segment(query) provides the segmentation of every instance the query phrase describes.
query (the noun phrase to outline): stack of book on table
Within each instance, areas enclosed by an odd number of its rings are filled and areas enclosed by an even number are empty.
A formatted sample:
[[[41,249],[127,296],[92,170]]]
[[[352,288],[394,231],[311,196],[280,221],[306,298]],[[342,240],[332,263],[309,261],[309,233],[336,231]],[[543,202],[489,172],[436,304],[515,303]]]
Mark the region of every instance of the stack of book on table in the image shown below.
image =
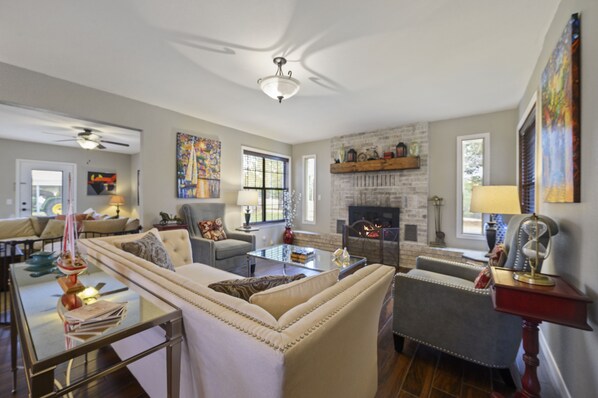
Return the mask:
[[[315,254],[315,250],[312,248],[302,248],[296,247],[292,249],[291,256],[291,261],[300,263],[304,263],[308,261],[312,258],[313,258]]]
[[[86,305],[64,313],[62,315],[64,322],[66,335],[80,341],[85,341],[93,337],[101,334],[107,330],[120,324],[126,315],[127,309],[127,303],[112,302],[104,300],[100,300],[90,304]]]

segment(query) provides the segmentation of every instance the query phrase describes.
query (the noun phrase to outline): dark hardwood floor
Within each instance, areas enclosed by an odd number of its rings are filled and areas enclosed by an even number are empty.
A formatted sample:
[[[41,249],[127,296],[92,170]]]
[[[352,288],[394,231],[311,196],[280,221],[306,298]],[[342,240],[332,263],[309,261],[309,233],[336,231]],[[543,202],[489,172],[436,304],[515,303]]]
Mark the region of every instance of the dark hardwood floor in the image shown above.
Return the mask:
[[[498,372],[485,367],[467,362],[422,345],[406,340],[403,352],[399,354],[394,350],[392,332],[392,316],[393,300],[389,289],[380,315],[378,345],[379,386],[376,398],[412,398],[416,397],[437,398],[447,398],[462,397],[467,398],[488,397],[493,390],[509,396],[515,391],[506,386]],[[130,398],[143,397],[148,396],[129,372],[125,369],[91,384],[87,389],[75,392],[74,397],[125,397]],[[27,389],[23,369],[18,370],[18,389],[16,394],[11,394],[12,378],[10,366],[10,327],[0,327],[0,397],[27,397]],[[117,361],[116,353],[109,347],[105,347],[89,356],[86,364],[81,357],[75,362],[72,372],[73,380],[86,371],[94,371]],[[281,266],[259,261],[256,268],[255,276],[282,274]],[[303,273],[310,275],[316,272],[292,267],[287,267],[287,274]],[[67,366],[63,365],[55,372],[63,381]],[[235,271],[244,276],[247,269],[243,267]]]

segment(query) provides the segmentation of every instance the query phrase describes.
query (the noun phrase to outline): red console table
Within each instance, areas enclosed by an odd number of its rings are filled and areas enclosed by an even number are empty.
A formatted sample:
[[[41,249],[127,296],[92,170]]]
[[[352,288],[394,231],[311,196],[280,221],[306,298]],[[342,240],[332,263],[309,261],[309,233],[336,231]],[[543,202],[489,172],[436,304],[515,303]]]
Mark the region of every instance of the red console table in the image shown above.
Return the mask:
[[[537,356],[539,351],[538,332],[538,325],[544,321],[590,331],[593,329],[587,324],[587,307],[592,301],[574,287],[558,276],[551,276],[556,282],[555,286],[543,286],[533,285],[513,280],[513,272],[510,270],[492,267],[493,284],[491,291],[494,308],[499,311],[523,317],[523,360],[525,364],[525,372],[521,379],[523,390],[516,393],[515,397],[535,398],[540,396],[540,385],[536,374],[539,363]],[[493,394],[493,397],[500,397],[500,394]]]

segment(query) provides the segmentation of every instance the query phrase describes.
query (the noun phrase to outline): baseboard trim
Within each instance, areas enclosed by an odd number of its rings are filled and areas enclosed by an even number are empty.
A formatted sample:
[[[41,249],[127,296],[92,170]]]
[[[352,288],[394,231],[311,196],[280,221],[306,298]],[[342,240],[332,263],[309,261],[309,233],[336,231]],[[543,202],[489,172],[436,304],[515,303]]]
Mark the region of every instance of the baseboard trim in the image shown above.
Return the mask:
[[[541,328],[538,334],[539,338],[540,360],[540,365],[538,369],[538,375],[541,384],[546,382],[550,383],[558,397],[567,398],[571,398],[571,395],[563,379],[553,355],[543,334]],[[514,377],[517,387],[521,390],[521,377],[524,373],[525,365],[522,358],[523,354],[523,348],[520,346],[514,368],[511,367],[512,374],[517,374],[519,377]],[[549,378],[549,380],[544,380],[545,376]]]
[[[539,337],[540,349],[543,354],[544,359],[544,363],[540,365],[545,367],[546,372],[555,390],[558,394],[558,396],[565,398],[571,398],[571,395],[566,385],[552,353],[544,336],[541,329],[539,332]]]

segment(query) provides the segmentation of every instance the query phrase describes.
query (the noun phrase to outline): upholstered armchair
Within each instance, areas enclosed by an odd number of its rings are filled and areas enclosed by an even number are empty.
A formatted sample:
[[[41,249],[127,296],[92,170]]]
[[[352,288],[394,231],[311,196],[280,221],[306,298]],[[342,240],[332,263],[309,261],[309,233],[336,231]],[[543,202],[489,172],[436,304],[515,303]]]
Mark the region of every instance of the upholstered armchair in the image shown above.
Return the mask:
[[[400,273],[395,276],[394,296],[393,329],[396,351],[401,352],[405,337],[461,358],[490,367],[506,369],[514,363],[521,339],[521,318],[496,311],[493,307],[490,288],[478,289],[474,288],[474,281],[483,267],[427,257],[419,257],[416,261],[416,267],[406,273]],[[518,228],[525,214],[511,217],[507,230],[505,241],[507,257],[504,267],[519,270],[527,270],[529,266],[517,248],[529,238]],[[555,222],[543,217],[548,220],[552,236],[559,231]],[[547,238],[542,244],[546,245]]]
[[[255,236],[251,234],[242,232],[241,233],[233,232],[227,229],[224,223],[224,229],[227,239],[217,241],[203,238],[199,228],[199,221],[215,220],[220,217],[224,222],[224,216],[225,204],[221,203],[195,203],[183,205],[181,209],[182,216],[188,227],[191,242],[193,259],[194,262],[206,264],[224,270],[230,270],[238,266],[247,264],[247,258],[246,253],[255,250],[256,245]],[[251,272],[253,273],[256,265],[252,263]]]

